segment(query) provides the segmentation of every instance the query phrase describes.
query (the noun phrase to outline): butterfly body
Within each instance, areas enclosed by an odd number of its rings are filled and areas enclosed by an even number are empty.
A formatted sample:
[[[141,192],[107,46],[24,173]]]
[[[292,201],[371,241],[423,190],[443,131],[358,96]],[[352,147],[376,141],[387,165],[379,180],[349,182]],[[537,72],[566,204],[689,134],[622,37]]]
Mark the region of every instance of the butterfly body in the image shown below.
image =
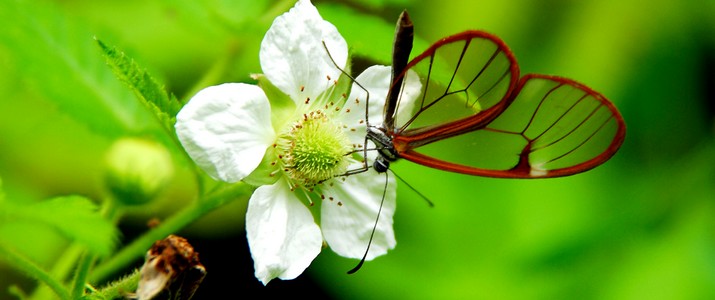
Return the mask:
[[[375,143],[378,153],[377,157],[373,163],[373,169],[379,173],[386,172],[389,168],[390,162],[394,162],[400,157],[393,145],[393,140],[387,133],[384,127],[369,126],[367,129],[367,139]]]

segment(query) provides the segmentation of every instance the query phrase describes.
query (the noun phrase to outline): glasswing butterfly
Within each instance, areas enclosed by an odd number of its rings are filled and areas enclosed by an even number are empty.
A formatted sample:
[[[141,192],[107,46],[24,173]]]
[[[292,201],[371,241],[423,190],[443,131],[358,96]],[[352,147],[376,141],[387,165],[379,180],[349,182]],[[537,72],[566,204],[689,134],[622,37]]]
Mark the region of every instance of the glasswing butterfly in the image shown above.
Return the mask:
[[[379,172],[387,171],[390,162],[403,158],[422,165],[447,171],[480,176],[504,178],[545,178],[567,176],[586,171],[603,163],[616,153],[625,139],[625,122],[615,106],[601,94],[569,78],[531,73],[520,78],[518,65],[512,52],[500,38],[482,31],[470,30],[441,39],[407,63],[412,46],[413,26],[407,13],[403,12],[398,20],[393,51],[392,82],[384,108],[382,125],[368,126],[367,139],[375,143],[379,154],[372,167]],[[414,103],[400,107],[403,97],[402,90],[413,72],[420,76],[421,90]]]
[[[426,166],[447,171],[472,175],[501,178],[549,178],[567,176],[587,171],[603,163],[615,154],[625,139],[625,122],[616,107],[601,94],[582,84],[564,77],[538,74],[520,75],[519,67],[513,53],[499,37],[483,31],[469,30],[439,40],[421,54],[408,61],[412,48],[414,29],[408,14],[405,10],[398,19],[393,48],[392,81],[384,107],[382,125],[373,125],[367,120],[366,141],[373,142],[378,153],[372,167],[378,172],[387,172],[390,163],[402,158]],[[418,95],[406,95],[405,86],[419,81],[420,90]],[[365,256],[348,274],[356,272],[362,265],[367,255],[367,250]],[[366,159],[364,168],[348,172],[352,174],[366,171],[368,167]]]

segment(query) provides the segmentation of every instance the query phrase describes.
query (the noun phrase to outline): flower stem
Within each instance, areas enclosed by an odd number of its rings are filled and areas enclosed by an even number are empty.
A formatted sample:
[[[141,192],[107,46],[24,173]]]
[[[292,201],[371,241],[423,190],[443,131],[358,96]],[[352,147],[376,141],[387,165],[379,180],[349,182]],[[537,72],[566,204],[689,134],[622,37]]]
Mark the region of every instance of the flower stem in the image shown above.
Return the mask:
[[[22,271],[29,276],[43,283],[50,287],[60,299],[72,299],[69,292],[64,287],[61,283],[54,278],[47,272],[30,260],[16,252],[0,245],[0,259],[4,260],[15,268]]]
[[[85,299],[90,300],[119,299],[133,299],[129,296],[132,291],[136,291],[141,275],[139,269],[135,269],[133,273],[109,284],[101,289],[92,291],[87,296],[86,294]]]
[[[90,268],[94,261],[94,255],[90,254],[85,251],[82,255],[78,264],[72,286],[71,294],[73,299],[79,299],[83,294],[86,283],[86,279]]]
[[[94,283],[104,281],[110,276],[116,273],[144,255],[154,242],[180,230],[200,217],[213,210],[225,204],[237,199],[244,198],[252,192],[252,187],[243,183],[236,183],[220,189],[215,192],[198,199],[193,203],[169,218],[153,229],[147,232],[123,248],[113,256],[95,268],[89,277],[89,281]]]
[[[87,283],[87,277],[97,258],[95,254],[90,253],[85,250],[80,259],[78,264],[73,282],[71,293],[73,299],[79,299],[84,293],[85,287]],[[116,224],[120,215],[120,207],[115,199],[110,198],[104,200],[101,210],[101,214],[108,220],[114,224]]]
[[[63,253],[61,258],[56,262],[50,271],[50,275],[60,281],[64,282],[68,275],[73,270],[76,263],[77,263],[84,252],[84,247],[77,244],[69,246]],[[39,285],[27,299],[36,300],[47,299],[51,297],[52,289],[51,291],[47,285]]]

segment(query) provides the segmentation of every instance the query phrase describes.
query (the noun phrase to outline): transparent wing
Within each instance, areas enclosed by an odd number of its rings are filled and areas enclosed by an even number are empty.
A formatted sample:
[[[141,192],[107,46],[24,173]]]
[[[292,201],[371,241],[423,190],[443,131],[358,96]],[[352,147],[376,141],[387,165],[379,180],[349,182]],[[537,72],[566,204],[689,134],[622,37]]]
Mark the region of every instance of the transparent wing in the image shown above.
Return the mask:
[[[495,36],[481,31],[465,31],[439,41],[408,63],[404,72],[393,81],[405,84],[411,80],[400,81],[401,78],[417,74],[421,83],[421,90],[417,93],[403,89],[396,100],[395,111],[386,111],[384,114],[395,117],[394,128],[387,128],[388,131],[397,135],[412,135],[427,131],[434,131],[437,127],[448,128],[450,123],[476,116],[485,123],[494,118],[508,105],[508,94],[515,88],[519,78],[518,66],[511,52],[503,42]]]
[[[393,142],[401,157],[423,165],[460,173],[492,177],[520,178],[558,177],[583,172],[601,164],[615,154],[625,138],[625,124],[622,117],[613,104],[600,94],[581,84],[565,78],[534,74],[530,74],[521,79],[517,87],[506,102],[510,104],[502,113],[486,124],[470,124],[469,119],[454,123],[440,132],[427,130],[415,135],[402,135],[394,137]],[[423,143],[423,139],[434,143]],[[443,132],[452,133],[447,136]]]

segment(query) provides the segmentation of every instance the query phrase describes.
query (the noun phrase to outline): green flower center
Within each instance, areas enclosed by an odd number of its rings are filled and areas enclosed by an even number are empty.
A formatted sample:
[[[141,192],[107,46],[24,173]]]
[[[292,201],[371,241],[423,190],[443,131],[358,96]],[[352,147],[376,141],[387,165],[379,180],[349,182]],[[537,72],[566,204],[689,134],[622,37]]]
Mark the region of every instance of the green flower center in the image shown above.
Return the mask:
[[[318,110],[303,115],[301,119],[293,124],[284,134],[280,135],[277,144],[278,153],[283,165],[283,169],[293,183],[307,187],[311,187],[321,182],[341,174],[345,173],[349,164],[346,154],[353,150],[348,138],[340,125],[332,121],[322,111]]]

